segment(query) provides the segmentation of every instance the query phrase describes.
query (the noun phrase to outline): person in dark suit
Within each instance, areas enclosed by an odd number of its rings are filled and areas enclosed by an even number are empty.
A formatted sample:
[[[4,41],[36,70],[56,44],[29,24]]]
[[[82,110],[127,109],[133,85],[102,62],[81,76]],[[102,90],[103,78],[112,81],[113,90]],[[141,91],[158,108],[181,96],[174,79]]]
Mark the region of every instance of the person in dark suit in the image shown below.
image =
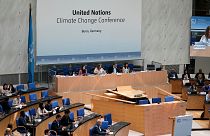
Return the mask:
[[[18,120],[18,126],[23,126],[26,128],[20,127],[18,127],[17,130],[19,133],[27,133],[27,131],[28,127],[27,127],[26,123],[29,122],[29,118],[26,116],[24,111],[21,111],[20,114],[20,116]]]
[[[94,135],[92,136],[103,136],[107,134],[109,133],[105,131],[107,130],[102,129],[101,126],[102,123],[100,119],[98,119],[95,126],[94,126],[92,134]]]
[[[115,74],[120,72],[120,71],[117,66],[117,64],[113,64],[112,66],[108,68],[108,73],[110,74],[114,73]]]
[[[66,127],[67,128],[72,129],[73,127],[73,123],[74,121],[70,119],[69,115],[70,111],[69,110],[65,110],[64,113],[63,117],[62,117],[60,122],[62,126]]]
[[[171,69],[169,73],[168,74],[168,78],[171,79],[178,79],[178,76],[176,71],[174,70],[176,69]]]
[[[56,114],[56,119],[52,122],[51,129],[52,130],[56,131],[58,135],[61,135],[62,133],[62,127],[60,122],[61,118],[61,116],[59,113],[57,116]],[[52,134],[54,135],[56,134],[53,134],[53,131]]]
[[[50,112],[53,110],[52,107],[51,100],[48,100],[46,104],[45,105],[45,109]]]
[[[202,73],[202,68],[201,70],[200,68],[198,73],[196,73],[195,77],[196,81],[196,85],[201,86],[205,85],[204,84],[205,76],[203,72]]]

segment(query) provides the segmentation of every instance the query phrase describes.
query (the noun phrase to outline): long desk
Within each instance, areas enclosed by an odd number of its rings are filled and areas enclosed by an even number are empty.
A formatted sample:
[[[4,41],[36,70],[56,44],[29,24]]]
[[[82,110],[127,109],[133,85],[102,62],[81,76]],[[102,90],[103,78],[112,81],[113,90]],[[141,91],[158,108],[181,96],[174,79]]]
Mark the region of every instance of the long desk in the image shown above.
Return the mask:
[[[205,95],[197,94],[188,94],[187,103],[187,109],[190,110],[188,109],[193,110],[203,110],[204,108]]]
[[[74,103],[76,104],[72,104],[63,108],[62,110],[52,116],[48,116],[44,118],[43,118],[41,122],[34,122],[36,123],[28,126],[31,127],[33,130],[33,134],[34,132],[33,136],[42,136],[44,132],[44,130],[48,128],[48,127],[49,122],[53,122],[56,118],[56,115],[59,114],[62,116],[63,114],[64,116],[64,112],[67,108],[68,109],[72,112],[74,112],[75,117],[77,118],[76,113],[77,110],[84,107],[84,104],[80,103]]]
[[[60,106],[62,103],[62,96],[50,96],[50,97],[43,99],[38,100],[34,102],[30,102],[26,103],[26,106],[25,106],[20,109],[11,109],[9,113],[7,114],[6,114],[0,118],[1,127],[0,128],[0,135],[4,136],[2,135],[4,135],[4,132],[9,122],[10,123],[13,125],[13,128],[16,128],[16,118],[19,117],[20,111],[27,111],[32,108],[36,108],[37,109],[39,105],[40,102],[47,102],[49,100],[58,100]]]
[[[167,81],[167,71],[150,71],[148,72],[138,72],[126,74],[119,74],[121,75],[113,74],[108,74],[104,76],[92,75],[94,76],[61,76],[57,75],[56,78],[56,91],[59,92],[79,91],[96,90],[111,88],[112,89],[116,88],[118,86],[126,86],[126,85],[135,87],[138,86],[152,85],[165,84]]]
[[[119,122],[118,122],[111,126],[110,128],[110,132],[112,132],[114,133],[108,136],[128,136],[129,131],[129,127],[130,123],[126,122],[121,122],[123,121]]]
[[[81,122],[80,120],[79,126],[74,128],[71,130],[70,131],[72,136],[89,136],[89,129],[95,125],[97,121],[97,118],[98,120],[101,116],[101,115],[94,113],[92,114],[91,114],[87,116],[85,116],[82,120]]]

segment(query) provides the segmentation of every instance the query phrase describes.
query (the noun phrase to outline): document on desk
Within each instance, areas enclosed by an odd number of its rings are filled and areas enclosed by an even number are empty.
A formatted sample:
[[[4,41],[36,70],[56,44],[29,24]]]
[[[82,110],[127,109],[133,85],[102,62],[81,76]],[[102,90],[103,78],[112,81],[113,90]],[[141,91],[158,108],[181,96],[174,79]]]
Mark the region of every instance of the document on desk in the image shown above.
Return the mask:
[[[174,133],[173,131],[174,135],[172,136],[191,136],[192,124],[192,120],[194,118],[190,115],[185,115],[183,116],[179,116],[175,117],[174,126]]]

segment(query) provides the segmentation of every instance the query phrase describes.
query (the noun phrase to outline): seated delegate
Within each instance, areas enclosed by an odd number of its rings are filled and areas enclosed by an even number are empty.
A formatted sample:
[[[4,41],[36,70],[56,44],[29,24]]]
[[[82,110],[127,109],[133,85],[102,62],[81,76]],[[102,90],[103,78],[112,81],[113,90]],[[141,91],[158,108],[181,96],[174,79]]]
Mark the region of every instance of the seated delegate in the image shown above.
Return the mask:
[[[45,117],[44,116],[49,114],[49,113],[45,108],[43,103],[39,103],[39,106],[37,110],[37,114],[39,118],[41,117]]]
[[[210,87],[207,81],[206,83],[205,81],[205,85],[202,87],[202,91],[208,93],[210,91]]]
[[[204,44],[205,45],[206,45],[210,46],[210,27],[209,25],[206,29],[205,34],[201,37],[200,42]]]
[[[128,67],[128,63],[125,63],[122,69],[122,72],[125,73],[130,73],[130,68]]]
[[[87,72],[86,65],[85,65],[81,66],[81,67],[79,71],[78,75],[82,76],[86,76],[87,74]]]
[[[108,72],[107,73],[111,74],[114,73],[112,74],[120,73],[120,71],[117,66],[117,64],[114,64],[108,68]]]
[[[98,135],[102,136],[100,135],[105,135],[109,133],[108,129],[107,131],[101,128],[102,123],[101,119],[98,119],[94,127],[92,132],[93,136],[100,136]]]
[[[103,69],[101,64],[100,64],[96,66],[94,70],[94,74],[99,75],[107,74],[105,73],[107,72]]]
[[[171,79],[178,79],[178,76],[175,70],[176,69],[171,69],[169,73],[168,74],[168,78]]]
[[[62,127],[60,122],[61,118],[61,116],[59,113],[57,116],[56,114],[56,119],[52,122],[51,129],[52,130],[56,131],[58,135],[62,135],[63,134],[62,131]],[[51,133],[55,135],[53,132]]]
[[[191,83],[193,84],[187,89],[189,90],[187,90],[189,94],[197,94],[197,88],[195,83]]]
[[[187,85],[186,84],[191,82],[189,80],[191,79],[190,75],[187,70],[188,69],[185,69],[183,74],[182,75],[183,85]]]
[[[210,92],[209,90],[207,95],[206,96],[206,100],[205,98],[206,102],[210,103]]]
[[[64,113],[64,114],[60,121],[61,125],[65,128],[63,129],[72,129],[73,128],[73,124],[74,120],[71,120],[69,117],[70,110],[69,112],[69,110],[65,110]]]
[[[28,121],[29,123],[29,118],[25,115],[25,111],[21,111],[20,114],[20,116],[18,120],[18,126],[24,126],[26,128],[20,127],[18,127],[17,130],[19,133],[24,134],[22,133],[27,133],[28,128],[29,129],[27,125]]]
[[[201,70],[200,68],[198,73],[196,73],[195,77],[196,81],[196,85],[203,86],[204,85],[205,77],[204,73],[202,72],[202,68]]]

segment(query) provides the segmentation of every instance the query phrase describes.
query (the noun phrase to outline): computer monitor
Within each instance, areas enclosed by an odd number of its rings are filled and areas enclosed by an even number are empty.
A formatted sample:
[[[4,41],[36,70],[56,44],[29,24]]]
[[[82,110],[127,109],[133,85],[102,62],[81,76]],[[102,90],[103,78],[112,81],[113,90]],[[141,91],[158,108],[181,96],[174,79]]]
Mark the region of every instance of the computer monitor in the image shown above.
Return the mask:
[[[155,70],[155,65],[151,64],[147,64],[147,70]]]

